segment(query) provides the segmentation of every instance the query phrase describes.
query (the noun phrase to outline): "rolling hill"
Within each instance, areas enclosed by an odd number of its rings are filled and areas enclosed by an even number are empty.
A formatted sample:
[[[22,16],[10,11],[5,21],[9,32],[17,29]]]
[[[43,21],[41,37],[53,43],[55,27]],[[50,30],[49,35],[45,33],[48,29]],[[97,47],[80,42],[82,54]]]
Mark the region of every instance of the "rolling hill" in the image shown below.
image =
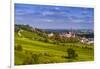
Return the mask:
[[[52,39],[47,37],[46,33],[42,31],[37,29],[33,30],[32,31],[32,27],[27,26],[23,26],[17,25],[15,28],[15,37],[14,35],[15,39],[14,38],[15,42],[15,60],[14,58],[15,62],[15,65],[19,65],[34,64],[41,64],[54,63],[58,63],[73,62],[88,61],[93,61],[94,59],[94,46],[92,45],[83,44],[79,42],[77,43],[67,43],[69,42],[63,43],[59,42],[59,44],[53,43],[55,41]],[[70,48],[71,48],[75,50],[75,52],[79,55],[75,58],[71,58],[71,59],[66,56],[68,56],[67,49]]]

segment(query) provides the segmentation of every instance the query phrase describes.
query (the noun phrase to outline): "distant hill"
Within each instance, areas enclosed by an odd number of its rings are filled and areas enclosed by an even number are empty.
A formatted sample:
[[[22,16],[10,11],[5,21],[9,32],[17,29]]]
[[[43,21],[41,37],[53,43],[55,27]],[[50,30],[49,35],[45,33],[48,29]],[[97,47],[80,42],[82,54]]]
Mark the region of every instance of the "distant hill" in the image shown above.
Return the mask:
[[[29,31],[32,31],[33,28],[31,26],[27,25],[21,25],[15,24],[15,32],[20,30],[21,29]]]

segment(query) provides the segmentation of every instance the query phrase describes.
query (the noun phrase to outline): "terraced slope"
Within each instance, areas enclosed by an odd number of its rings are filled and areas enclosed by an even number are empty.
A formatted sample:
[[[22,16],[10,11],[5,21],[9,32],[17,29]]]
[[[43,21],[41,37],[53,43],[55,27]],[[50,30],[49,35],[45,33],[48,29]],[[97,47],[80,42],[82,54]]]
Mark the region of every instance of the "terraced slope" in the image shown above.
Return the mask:
[[[19,37],[18,32],[15,32],[15,65],[20,65],[24,64],[22,65],[29,64],[37,64],[56,63],[71,62],[89,61],[93,61],[94,59],[94,50],[92,45],[87,45],[79,43],[65,43],[64,46],[61,44],[55,44],[47,42],[44,42],[37,39],[41,39],[39,38],[43,39],[45,38],[41,36],[36,33],[24,30],[21,32],[20,32],[22,36],[20,36]],[[76,58],[70,59],[66,56],[68,56],[67,51],[68,48],[73,48],[76,52],[78,55],[78,57]],[[17,49],[16,47],[19,47],[17,46],[21,47],[21,50]]]

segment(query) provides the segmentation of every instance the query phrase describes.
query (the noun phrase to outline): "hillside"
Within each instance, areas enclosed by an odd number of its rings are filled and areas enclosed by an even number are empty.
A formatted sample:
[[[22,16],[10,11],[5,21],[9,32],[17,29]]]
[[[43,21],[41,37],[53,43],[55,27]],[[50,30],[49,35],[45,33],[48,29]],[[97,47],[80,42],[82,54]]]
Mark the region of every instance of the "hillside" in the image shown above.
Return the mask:
[[[63,42],[60,40],[62,39],[57,36],[55,36],[59,38],[51,37],[53,38],[50,38],[48,37],[46,32],[43,31],[39,29],[34,29],[31,27],[27,25],[16,25],[15,30],[15,65],[20,65],[24,64],[22,65],[31,64],[40,64],[55,63],[73,62],[88,61],[93,61],[94,59],[94,49],[93,45],[81,44],[83,43],[77,42],[71,42],[73,43],[66,41],[67,42]],[[77,53],[77,57],[73,58],[69,58],[68,56],[67,49],[68,49],[71,48]]]

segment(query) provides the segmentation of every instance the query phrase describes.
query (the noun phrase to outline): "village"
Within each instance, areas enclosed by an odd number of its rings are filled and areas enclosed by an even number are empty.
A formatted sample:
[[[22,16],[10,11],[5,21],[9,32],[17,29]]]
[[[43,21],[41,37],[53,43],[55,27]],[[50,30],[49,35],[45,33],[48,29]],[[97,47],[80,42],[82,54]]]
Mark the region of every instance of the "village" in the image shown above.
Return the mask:
[[[69,38],[74,38],[79,37],[79,41],[84,44],[94,44],[94,39],[92,38],[81,37],[76,34],[73,32],[63,32],[65,33],[60,33],[59,35],[60,37]],[[48,37],[50,37],[54,36],[54,33],[50,33],[49,32]]]
[[[92,37],[93,38],[89,38],[82,36],[77,35],[81,33],[80,32],[76,32],[78,33],[71,31],[67,32],[69,31],[65,32],[61,32],[58,34],[57,35],[61,38],[67,39],[70,38],[74,38],[80,40],[78,41],[84,44],[94,44],[94,38]],[[47,35],[45,36],[48,36],[48,38],[55,36],[55,32],[50,32],[45,34]],[[34,34],[34,31],[38,33],[40,31],[42,31],[42,33],[47,32],[39,29],[32,29]],[[18,31],[18,34],[21,38],[22,36],[22,34],[20,34],[24,31],[21,29]],[[83,35],[83,33],[80,34]],[[90,36],[89,34],[88,36]],[[57,33],[57,32],[56,31],[56,33]]]

